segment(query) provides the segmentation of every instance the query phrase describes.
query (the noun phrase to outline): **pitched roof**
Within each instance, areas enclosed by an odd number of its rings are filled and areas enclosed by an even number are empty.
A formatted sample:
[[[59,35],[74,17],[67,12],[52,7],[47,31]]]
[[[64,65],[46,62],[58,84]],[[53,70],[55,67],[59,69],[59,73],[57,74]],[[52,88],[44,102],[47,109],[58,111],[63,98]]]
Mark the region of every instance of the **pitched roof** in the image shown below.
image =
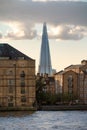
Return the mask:
[[[69,69],[74,69],[82,67],[81,66],[81,64],[76,64],[78,65],[71,65],[65,68],[64,69],[64,70]]]
[[[55,75],[59,74],[63,74],[64,71],[62,70],[54,74]]]
[[[64,71],[63,74],[65,74],[71,72],[76,74],[76,72],[71,70],[67,70],[69,71]]]
[[[3,58],[5,57],[6,59],[6,57],[10,59],[20,59],[33,60],[33,59],[27,56],[18,50],[6,43],[2,43],[4,44],[0,43],[0,58],[4,59]]]

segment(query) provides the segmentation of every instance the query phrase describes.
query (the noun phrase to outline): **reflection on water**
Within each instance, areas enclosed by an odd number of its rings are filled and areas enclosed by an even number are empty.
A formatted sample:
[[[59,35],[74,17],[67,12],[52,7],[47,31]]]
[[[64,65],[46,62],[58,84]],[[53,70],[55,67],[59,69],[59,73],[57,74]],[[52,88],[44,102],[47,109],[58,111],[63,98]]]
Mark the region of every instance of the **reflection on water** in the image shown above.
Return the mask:
[[[0,113],[0,130],[87,130],[87,111],[38,111],[33,113],[27,112],[17,112],[5,113],[7,112],[3,113]]]

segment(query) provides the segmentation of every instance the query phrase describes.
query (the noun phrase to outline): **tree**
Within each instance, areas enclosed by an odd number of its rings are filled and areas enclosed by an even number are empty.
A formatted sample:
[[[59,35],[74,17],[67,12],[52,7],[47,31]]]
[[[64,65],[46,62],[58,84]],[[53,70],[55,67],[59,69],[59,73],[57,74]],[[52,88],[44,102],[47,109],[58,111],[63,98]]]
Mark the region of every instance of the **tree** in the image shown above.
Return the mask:
[[[37,103],[41,104],[42,100],[43,102],[44,94],[43,90],[44,86],[44,80],[42,76],[41,76],[37,79],[36,80],[36,97]]]

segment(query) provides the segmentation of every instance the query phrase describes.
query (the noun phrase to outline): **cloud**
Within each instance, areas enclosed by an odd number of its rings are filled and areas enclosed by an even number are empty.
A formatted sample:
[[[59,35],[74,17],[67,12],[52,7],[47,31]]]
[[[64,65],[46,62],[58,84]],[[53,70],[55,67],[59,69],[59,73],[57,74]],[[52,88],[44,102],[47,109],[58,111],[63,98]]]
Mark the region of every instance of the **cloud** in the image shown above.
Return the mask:
[[[27,30],[25,30],[23,31],[13,32],[11,31],[7,33],[4,37],[4,38],[9,39],[17,40],[26,39],[32,39],[36,37],[36,31],[30,30],[29,29],[27,33]]]
[[[11,30],[8,30],[4,36],[6,39],[13,39],[17,40],[26,39],[32,39],[36,37],[37,35],[37,33],[35,29],[30,28],[30,26],[26,24],[15,22],[11,23],[9,23],[9,28],[10,26]],[[31,25],[31,24],[30,23],[30,25]]]
[[[0,21],[7,25],[11,29],[9,30],[10,31],[6,30],[6,34],[3,34],[5,38],[18,39],[32,39],[36,37],[38,32],[38,28],[36,31],[35,26],[36,24],[40,24],[46,21],[48,25],[53,26],[56,28],[61,25],[61,30],[59,34],[54,35],[55,33],[51,32],[50,37],[53,38],[58,39],[75,40],[79,40],[86,36],[87,32],[86,25],[87,27],[87,3],[85,2],[81,2],[59,1],[54,1],[40,2],[35,2],[31,0],[0,0]],[[14,30],[15,26],[10,26],[9,22],[10,23],[14,25],[14,22],[19,24],[15,27],[18,29],[18,32],[15,32]],[[78,30],[75,28],[77,27],[81,28]],[[83,28],[83,32],[82,30]]]
[[[87,36],[87,28],[81,27],[83,26],[78,26],[64,25],[60,25],[58,26],[54,28],[54,27],[50,30],[49,34],[49,38],[51,39],[55,39],[68,40],[79,40],[86,36]]]

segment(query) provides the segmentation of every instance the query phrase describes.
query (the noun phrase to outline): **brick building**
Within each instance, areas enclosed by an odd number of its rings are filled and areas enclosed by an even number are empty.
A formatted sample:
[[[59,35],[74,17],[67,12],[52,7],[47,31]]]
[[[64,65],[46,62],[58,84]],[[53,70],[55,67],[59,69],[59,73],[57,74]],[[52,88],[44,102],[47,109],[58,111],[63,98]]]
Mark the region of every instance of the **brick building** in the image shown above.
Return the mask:
[[[80,103],[85,104],[87,104],[87,60],[83,60],[82,62],[81,60],[81,64],[75,65],[71,65],[67,67],[63,70],[59,72],[54,75],[55,79],[55,81],[56,93],[60,93],[65,94],[65,93],[70,94],[74,96],[76,96]]]
[[[35,60],[32,59],[19,51],[8,44],[0,44],[0,106],[5,107],[24,107],[32,107],[35,100]]]
[[[85,65],[84,63],[84,65],[80,67],[79,78],[79,84],[78,82],[79,88],[79,96],[81,103],[87,104],[87,60]]]

